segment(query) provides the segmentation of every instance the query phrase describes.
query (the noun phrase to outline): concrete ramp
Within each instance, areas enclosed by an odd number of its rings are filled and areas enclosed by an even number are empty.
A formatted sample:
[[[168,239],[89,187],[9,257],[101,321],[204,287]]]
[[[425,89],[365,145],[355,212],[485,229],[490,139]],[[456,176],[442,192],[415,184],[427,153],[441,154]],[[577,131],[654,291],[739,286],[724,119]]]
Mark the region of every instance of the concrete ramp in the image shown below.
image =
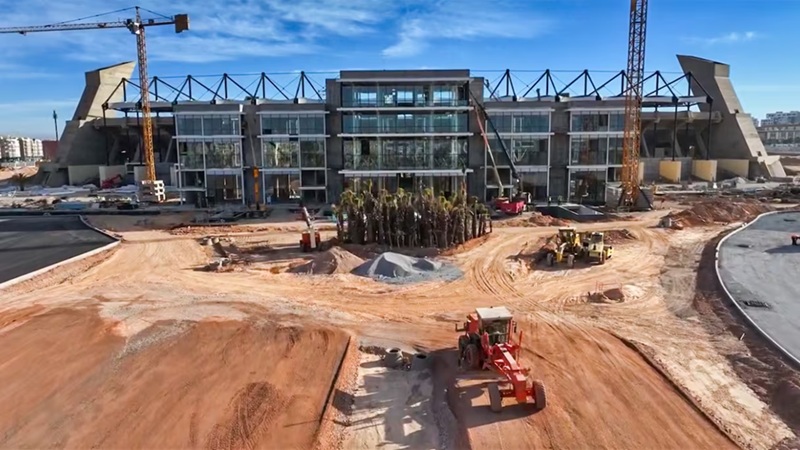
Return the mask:
[[[763,144],[759,137],[751,116],[745,112],[730,79],[730,66],[724,63],[688,55],[677,55],[679,62],[684,72],[692,74],[691,90],[695,96],[707,92],[714,102],[710,105],[699,104],[701,111],[717,111],[723,120],[711,130],[711,147],[708,151],[711,159],[745,159],[750,161],[759,173],[749,174],[753,176],[779,177],[786,176],[780,161],[761,162],[768,156]]]
[[[543,214],[558,218],[580,222],[588,222],[601,220],[606,218],[605,214],[593,208],[584,205],[570,204],[565,205],[545,206],[538,207],[535,209]]]

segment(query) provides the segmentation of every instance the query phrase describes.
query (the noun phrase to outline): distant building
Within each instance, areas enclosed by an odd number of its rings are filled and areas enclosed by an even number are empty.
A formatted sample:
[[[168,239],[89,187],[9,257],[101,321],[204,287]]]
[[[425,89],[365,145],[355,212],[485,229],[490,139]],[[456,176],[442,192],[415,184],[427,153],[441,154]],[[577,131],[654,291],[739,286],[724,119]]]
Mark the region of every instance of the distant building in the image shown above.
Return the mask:
[[[34,139],[25,137],[5,136],[0,138],[0,159],[7,162],[18,161],[40,161],[43,157],[42,141],[38,139]]]
[[[781,125],[800,124],[800,111],[795,111],[785,112],[780,111],[776,112],[767,114],[765,119],[761,121],[761,126],[772,125]]]
[[[19,139],[15,137],[7,136],[2,136],[0,139],[0,158],[4,161],[17,161],[21,159],[21,152]]]
[[[755,127],[758,128],[760,126],[760,122],[758,118],[754,117],[752,117],[753,122]]]

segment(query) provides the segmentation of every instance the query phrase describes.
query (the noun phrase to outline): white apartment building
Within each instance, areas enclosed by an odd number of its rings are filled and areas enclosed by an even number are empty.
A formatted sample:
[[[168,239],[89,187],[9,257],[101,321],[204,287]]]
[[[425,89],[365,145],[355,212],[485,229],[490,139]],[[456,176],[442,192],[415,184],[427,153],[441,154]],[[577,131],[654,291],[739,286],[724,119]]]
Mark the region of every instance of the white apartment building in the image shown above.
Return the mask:
[[[780,111],[776,112],[767,114],[765,119],[761,121],[761,126],[774,125],[781,125],[800,124],[800,111],[795,111],[785,112]]]
[[[6,136],[0,137],[0,159],[7,161],[37,161],[43,159],[44,154],[42,140],[24,137]]]

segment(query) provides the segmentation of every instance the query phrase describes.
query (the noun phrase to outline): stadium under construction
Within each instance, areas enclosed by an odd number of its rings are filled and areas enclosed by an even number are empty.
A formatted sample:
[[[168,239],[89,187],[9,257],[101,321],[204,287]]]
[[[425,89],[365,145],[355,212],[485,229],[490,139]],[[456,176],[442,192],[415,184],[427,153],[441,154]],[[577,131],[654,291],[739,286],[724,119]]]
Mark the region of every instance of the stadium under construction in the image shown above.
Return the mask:
[[[293,86],[281,86],[271,75],[237,76],[222,75],[212,83],[190,75],[177,80],[154,77],[149,84],[158,177],[187,202],[197,204],[241,204],[306,201],[312,203],[334,202],[345,188],[361,189],[368,185],[389,190],[429,188],[441,193],[453,192],[464,181],[470,194],[488,200],[498,195],[498,186],[478,121],[484,109],[493,125],[485,131],[505,189],[518,182],[534,202],[558,198],[592,204],[605,203],[607,187],[619,182],[622,149],[625,73],[593,73],[587,70],[562,81],[558,71],[507,71],[495,73],[493,79],[462,70],[343,71],[321,83],[300,71]],[[768,156],[749,114],[745,113],[731,83],[729,65],[696,57],[678,55],[682,74],[651,73],[644,80],[640,177],[643,183],[720,179],[730,177],[785,177],[778,156]],[[41,166],[39,182],[53,186],[98,182],[116,175],[137,179],[143,174],[138,84],[130,79],[135,63],[128,62],[86,73],[86,86],[72,120],[68,121],[61,137],[57,159]],[[502,139],[520,180],[514,180],[508,158],[498,141]]]

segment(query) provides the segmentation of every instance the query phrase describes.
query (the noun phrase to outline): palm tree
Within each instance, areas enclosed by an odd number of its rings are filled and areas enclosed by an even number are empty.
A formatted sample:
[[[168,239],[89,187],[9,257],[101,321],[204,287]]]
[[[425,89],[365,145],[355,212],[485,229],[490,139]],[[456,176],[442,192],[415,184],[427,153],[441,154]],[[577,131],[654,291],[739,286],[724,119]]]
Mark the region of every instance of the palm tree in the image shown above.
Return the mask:
[[[13,175],[10,179],[12,183],[16,184],[20,191],[25,191],[25,186],[31,182],[33,177],[22,173],[18,173]]]

